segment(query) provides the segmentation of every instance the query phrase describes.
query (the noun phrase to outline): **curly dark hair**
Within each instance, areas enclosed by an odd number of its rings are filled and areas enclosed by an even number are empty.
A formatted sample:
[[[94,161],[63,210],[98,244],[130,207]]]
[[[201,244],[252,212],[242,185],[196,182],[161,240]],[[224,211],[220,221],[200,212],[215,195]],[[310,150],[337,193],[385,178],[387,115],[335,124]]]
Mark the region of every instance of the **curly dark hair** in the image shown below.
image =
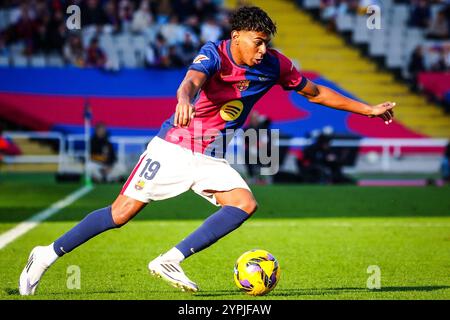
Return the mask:
[[[240,8],[232,14],[230,18],[230,22],[232,30],[241,31],[239,30],[262,32],[268,35],[274,35],[276,32],[276,25],[267,14],[267,13],[260,8],[255,6],[251,7],[245,6]]]

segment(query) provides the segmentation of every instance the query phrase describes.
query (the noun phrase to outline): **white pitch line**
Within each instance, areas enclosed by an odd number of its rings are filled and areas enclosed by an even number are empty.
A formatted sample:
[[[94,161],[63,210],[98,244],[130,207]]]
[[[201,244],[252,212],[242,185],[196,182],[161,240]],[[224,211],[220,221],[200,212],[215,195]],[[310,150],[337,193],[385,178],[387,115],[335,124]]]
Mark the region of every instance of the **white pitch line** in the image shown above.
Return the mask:
[[[53,204],[49,207],[43,211],[39,212],[26,220],[22,222],[15,227],[11,229],[0,235],[0,250],[19,237],[24,234],[38,225],[43,221],[47,219],[62,209],[68,206],[89,192],[94,188],[90,186],[86,186],[81,188],[59,201]]]

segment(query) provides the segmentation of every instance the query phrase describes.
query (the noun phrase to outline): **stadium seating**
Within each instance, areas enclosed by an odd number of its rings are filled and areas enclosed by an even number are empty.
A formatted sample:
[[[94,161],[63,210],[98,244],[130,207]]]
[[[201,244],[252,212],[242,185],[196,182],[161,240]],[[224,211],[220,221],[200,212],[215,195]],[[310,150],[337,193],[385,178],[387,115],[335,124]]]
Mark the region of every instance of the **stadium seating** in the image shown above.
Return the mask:
[[[55,55],[49,55],[47,58],[46,62],[46,66],[53,67],[62,67],[64,66],[64,62],[61,56]]]
[[[149,37],[143,35],[121,34],[113,36],[109,34],[102,34],[99,39],[100,46],[110,61],[118,60],[118,66],[125,68],[139,68],[144,67],[144,61],[145,51],[149,41]],[[43,67],[47,66],[56,67],[62,67],[67,66],[61,56],[56,56],[52,54],[45,56],[41,54],[37,54],[31,55],[28,59],[22,55],[23,47],[23,43],[19,42],[10,46],[11,54],[11,59],[7,56],[0,56],[0,65],[9,66],[24,66]],[[83,33],[82,39],[85,47],[89,46],[89,42],[92,38],[92,34],[87,33]]]
[[[10,62],[9,64],[9,57],[4,56],[0,56],[0,66],[3,67],[9,66]]]
[[[93,26],[84,26],[80,32],[84,50],[88,47],[91,40],[94,36],[99,36],[99,46],[104,52],[109,61],[108,66],[115,66],[111,69],[124,68],[139,68],[144,67],[144,63],[145,51],[149,43],[153,42],[162,25],[155,24],[149,29],[142,33],[133,33],[127,30],[117,34],[113,34],[111,30],[105,27],[99,35],[97,28]],[[19,40],[8,45],[5,52],[0,52],[0,65],[7,66],[14,66],[22,67],[26,66],[41,67],[49,66],[54,67],[63,67],[67,65],[64,60],[55,58],[55,53],[51,53],[47,55],[38,54],[34,53],[26,57],[28,58],[23,57],[25,46],[24,41]],[[12,25],[18,13],[18,7],[9,9],[0,9],[0,32],[4,31],[7,27]]]
[[[12,65],[15,67],[25,67],[29,65],[29,62],[27,57],[20,55],[14,55],[16,56],[12,56],[11,62],[12,60]]]
[[[380,68],[374,60],[364,57],[359,50],[348,46],[344,38],[326,30],[324,26],[311,15],[299,9],[294,2],[266,0],[253,2],[266,10],[277,21],[279,32],[274,40],[275,46],[282,50],[285,54],[299,62],[300,67],[305,70],[314,70],[366,102],[374,104],[379,103],[388,99],[397,102],[398,106],[396,114],[398,120],[413,131],[426,136],[437,137],[450,137],[450,117],[446,116],[443,110],[422,96],[410,92],[406,85],[397,81],[392,73]],[[408,15],[408,8],[403,4],[396,4],[392,1],[383,1],[382,30],[369,30],[366,26],[366,18],[362,19],[358,16],[346,15],[336,17],[338,30],[350,32],[350,38],[360,45],[364,45],[373,56],[383,58],[389,67],[398,69],[405,73],[410,54],[424,37],[423,31],[415,28],[409,30],[405,25]],[[321,1],[303,1],[303,6],[307,9],[318,9]],[[384,132],[383,128],[378,128],[379,132]],[[357,125],[359,121],[354,121],[353,124]],[[351,118],[358,119],[358,115]],[[438,121],[430,121],[438,118]]]
[[[382,7],[381,24],[383,29],[379,30],[370,30],[370,37],[369,30],[366,26],[367,17],[346,13],[338,14],[336,20],[337,30],[340,32],[351,32],[353,43],[358,44],[369,45],[369,52],[370,56],[378,57],[381,56],[386,58],[387,66],[391,68],[399,68],[405,77],[408,75],[407,66],[412,52],[418,45],[426,42],[424,36],[425,30],[407,26],[410,12],[409,4],[395,3],[394,0],[384,0],[379,2]],[[302,2],[305,9],[318,9],[320,5],[320,1],[311,0]],[[438,4],[431,5],[432,16],[434,17],[442,6]]]
[[[45,67],[46,65],[46,58],[42,55],[35,55],[30,58],[30,66],[35,67]]]

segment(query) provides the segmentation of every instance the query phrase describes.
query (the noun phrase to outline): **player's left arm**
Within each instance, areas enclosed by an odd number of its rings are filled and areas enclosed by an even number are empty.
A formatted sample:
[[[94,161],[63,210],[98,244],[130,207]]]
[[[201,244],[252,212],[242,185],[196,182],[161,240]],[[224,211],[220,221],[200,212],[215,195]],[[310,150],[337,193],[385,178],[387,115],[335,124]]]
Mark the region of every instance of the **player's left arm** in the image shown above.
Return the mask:
[[[332,108],[346,111],[370,117],[379,117],[384,120],[385,124],[388,124],[392,122],[394,115],[393,109],[395,105],[395,102],[386,102],[372,106],[344,96],[333,90],[325,86],[316,84],[308,79],[306,84],[298,93],[306,97],[311,102],[323,105]]]

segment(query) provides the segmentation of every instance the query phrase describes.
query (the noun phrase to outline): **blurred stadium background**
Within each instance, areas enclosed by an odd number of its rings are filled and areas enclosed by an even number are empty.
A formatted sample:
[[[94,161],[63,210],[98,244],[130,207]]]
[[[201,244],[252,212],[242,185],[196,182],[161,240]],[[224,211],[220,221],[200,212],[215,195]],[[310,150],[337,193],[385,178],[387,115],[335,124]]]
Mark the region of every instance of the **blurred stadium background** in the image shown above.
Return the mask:
[[[0,11],[0,117],[5,136],[17,145],[14,153],[3,152],[2,172],[29,170],[40,171],[79,172],[83,171],[84,139],[84,110],[88,104],[92,114],[92,124],[104,123],[108,129],[118,160],[126,173],[149,138],[157,132],[161,122],[173,112],[176,89],[188,65],[203,42],[227,38],[230,30],[227,21],[229,11],[236,3],[232,1],[110,1],[90,0],[86,1],[3,1]],[[289,146],[283,156],[282,171],[298,174],[302,166],[302,149],[322,132],[333,136],[335,147],[352,149],[351,156],[343,157],[342,164],[347,174],[410,174],[414,177],[437,178],[441,176],[441,166],[450,132],[450,117],[447,112],[450,102],[450,84],[448,72],[450,61],[448,3],[436,1],[304,1],[256,1],[251,3],[262,6],[277,21],[279,32],[273,42],[274,46],[293,59],[302,72],[315,82],[327,85],[347,95],[374,104],[387,100],[397,101],[396,122],[388,128],[380,121],[373,121],[359,116],[316,107],[301,97],[275,88],[257,105],[256,110],[271,120],[271,128],[278,128]],[[76,3],[81,9],[81,30],[71,30],[66,28],[66,7]],[[368,30],[366,8],[375,4],[381,7],[381,29]]]
[[[450,6],[448,1],[342,0],[273,0],[255,1],[191,0],[82,0],[67,1],[47,0],[7,0],[0,3],[0,123],[2,131],[0,149],[0,206],[3,221],[0,230],[4,232],[73,191],[83,182],[87,149],[85,130],[88,122],[91,135],[96,125],[104,124],[109,134],[117,176],[110,179],[115,184],[99,186],[76,208],[68,209],[58,222],[73,223],[95,208],[111,201],[151,137],[157,133],[162,122],[171,115],[176,104],[176,90],[196,52],[204,42],[225,39],[229,36],[228,13],[238,5],[253,4],[262,7],[277,22],[278,32],[271,45],[292,59],[302,73],[315,82],[326,85],[346,95],[374,105],[388,100],[397,102],[395,122],[387,127],[383,122],[313,105],[299,95],[274,87],[256,106],[260,119],[270,119],[270,128],[279,128],[282,140],[280,173],[270,179],[250,179],[246,166],[235,166],[253,184],[275,184],[254,187],[261,199],[262,218],[275,218],[278,211],[282,217],[333,217],[440,216],[439,220],[407,220],[410,224],[435,223],[428,232],[400,227],[395,248],[386,247],[386,252],[397,252],[404,242],[414,238],[416,245],[402,251],[406,256],[420,246],[424,250],[417,253],[417,261],[429,260],[432,269],[420,269],[436,276],[432,286],[412,286],[412,291],[422,291],[416,296],[399,291],[403,298],[432,297],[433,292],[448,299],[449,283],[442,287],[444,276],[440,273],[448,234],[448,167],[450,128]],[[329,140],[339,168],[347,179],[337,180],[314,176],[314,149],[307,149],[322,138]],[[15,261],[11,256],[20,249],[24,259],[32,244],[41,239],[51,240],[68,227],[54,224],[54,229],[42,229],[22,244],[15,243],[0,269],[7,273],[5,293],[12,294],[17,275],[6,270],[14,263],[20,270],[22,261]],[[207,205],[182,196],[193,213],[191,217],[175,213],[182,202],[170,202],[151,219],[201,219],[212,210]],[[66,8],[73,3],[81,8],[81,30],[68,30]],[[369,29],[367,9],[371,4],[381,7],[381,29]],[[342,199],[353,195],[358,199],[377,199],[382,192],[384,199],[371,205]],[[334,189],[328,185],[340,182],[358,184],[347,189]],[[232,252],[230,262],[241,252],[230,242],[224,242]],[[293,206],[274,202],[277,196],[289,198]],[[312,198],[300,204],[295,201],[299,193]],[[438,263],[430,257],[427,252],[441,253]],[[311,183],[325,184],[324,189],[315,189]],[[385,297],[397,297],[395,287]],[[244,237],[241,242],[249,241],[257,247],[261,244]],[[342,297],[342,292],[331,291],[331,295]],[[361,186],[380,186],[388,189],[366,188]],[[292,297],[297,298],[303,294],[297,291]],[[395,236],[385,229],[387,238]],[[272,250],[268,242],[264,242],[265,248]],[[95,177],[95,181],[109,180]],[[293,184],[307,184],[303,188]]]

